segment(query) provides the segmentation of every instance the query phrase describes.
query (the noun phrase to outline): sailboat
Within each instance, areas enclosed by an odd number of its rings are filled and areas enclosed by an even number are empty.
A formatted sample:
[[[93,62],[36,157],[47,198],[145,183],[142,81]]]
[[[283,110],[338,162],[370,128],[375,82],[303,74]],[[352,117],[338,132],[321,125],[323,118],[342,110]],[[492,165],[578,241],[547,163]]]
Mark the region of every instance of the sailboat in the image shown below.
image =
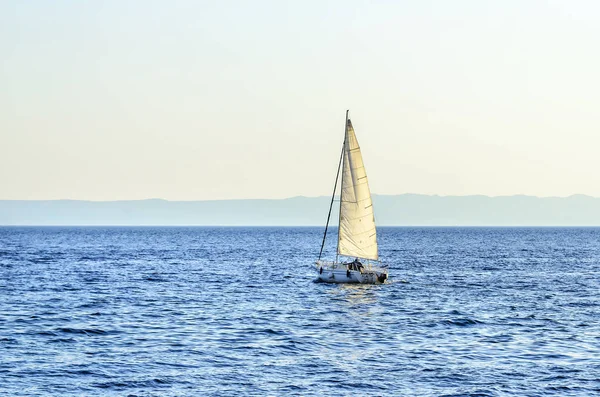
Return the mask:
[[[316,262],[318,281],[334,283],[354,283],[375,284],[384,283],[388,277],[387,267],[381,265],[379,259],[376,228],[372,201],[366,172],[357,138],[346,110],[345,134],[328,215],[318,260]],[[340,174],[341,169],[341,185],[338,234],[336,259],[332,262],[321,260],[326,239],[328,227]]]

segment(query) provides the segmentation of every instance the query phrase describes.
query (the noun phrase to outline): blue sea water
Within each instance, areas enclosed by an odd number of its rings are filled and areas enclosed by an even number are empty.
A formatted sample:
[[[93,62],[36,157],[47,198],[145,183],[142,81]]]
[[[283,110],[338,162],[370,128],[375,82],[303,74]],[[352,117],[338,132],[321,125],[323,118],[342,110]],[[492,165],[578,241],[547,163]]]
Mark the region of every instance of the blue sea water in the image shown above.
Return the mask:
[[[600,396],[600,228],[379,228],[380,254],[390,266],[390,283],[383,285],[341,285],[314,283],[314,262],[320,243],[322,228],[80,227],[0,227],[0,394],[10,396],[288,396],[355,395],[368,396]],[[330,255],[335,242],[330,238],[327,249]]]

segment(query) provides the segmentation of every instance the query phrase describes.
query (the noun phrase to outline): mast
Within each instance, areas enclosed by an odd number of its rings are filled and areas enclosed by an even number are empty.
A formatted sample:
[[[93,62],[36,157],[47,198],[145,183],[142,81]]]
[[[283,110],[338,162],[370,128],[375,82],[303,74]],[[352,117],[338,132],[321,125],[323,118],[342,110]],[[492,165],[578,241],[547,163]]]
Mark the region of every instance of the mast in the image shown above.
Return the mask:
[[[330,219],[333,204],[335,196],[336,189],[341,167],[345,149],[345,138],[343,143],[337,170],[332,197],[329,210],[325,229],[321,247],[318,259],[319,261],[321,257],[326,239],[326,236]],[[339,239],[339,232],[338,234],[338,241]]]
[[[341,229],[341,221],[342,201],[342,197],[344,185],[344,173],[342,170],[342,177],[340,187],[339,213],[338,218],[338,235],[336,253],[336,263],[338,262],[339,252],[340,233]],[[346,111],[345,124],[344,141],[342,153],[343,161],[345,167],[346,160],[345,151],[347,135],[348,127],[348,118],[349,110]]]

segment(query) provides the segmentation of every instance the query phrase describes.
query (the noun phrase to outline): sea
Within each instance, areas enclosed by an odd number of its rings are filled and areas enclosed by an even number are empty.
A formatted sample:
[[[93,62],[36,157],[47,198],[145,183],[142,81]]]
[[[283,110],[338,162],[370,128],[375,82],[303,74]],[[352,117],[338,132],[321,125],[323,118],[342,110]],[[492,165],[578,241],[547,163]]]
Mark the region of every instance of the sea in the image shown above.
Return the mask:
[[[317,283],[315,265],[324,229],[308,227],[0,227],[0,396],[587,396],[600,395],[600,228],[491,228],[379,227],[380,259],[389,266],[390,281],[383,285],[344,285]],[[325,246],[325,258],[335,258],[335,227]]]

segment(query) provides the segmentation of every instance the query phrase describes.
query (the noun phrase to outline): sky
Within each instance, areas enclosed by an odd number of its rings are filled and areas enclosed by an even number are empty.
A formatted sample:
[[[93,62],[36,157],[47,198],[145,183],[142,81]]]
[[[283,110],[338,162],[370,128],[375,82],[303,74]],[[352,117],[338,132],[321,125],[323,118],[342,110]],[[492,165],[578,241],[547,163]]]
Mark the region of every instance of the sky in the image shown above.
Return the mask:
[[[505,195],[524,194],[541,196],[600,195],[600,2],[590,0],[320,1],[33,1],[1,0],[0,5],[0,199],[53,199],[120,200],[158,198],[173,200],[207,200],[331,195],[343,138],[345,112],[348,108],[361,147],[373,194]]]

